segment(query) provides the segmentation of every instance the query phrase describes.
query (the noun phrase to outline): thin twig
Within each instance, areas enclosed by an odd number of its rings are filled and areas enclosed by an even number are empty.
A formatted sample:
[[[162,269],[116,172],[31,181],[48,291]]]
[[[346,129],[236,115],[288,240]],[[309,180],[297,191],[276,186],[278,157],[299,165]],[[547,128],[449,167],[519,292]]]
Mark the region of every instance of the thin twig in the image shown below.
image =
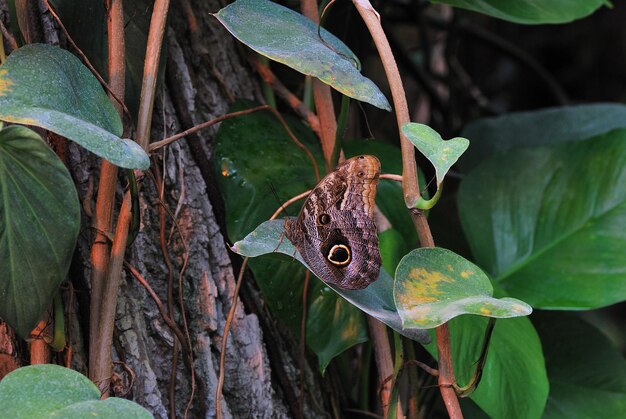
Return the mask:
[[[316,178],[319,182],[320,176],[316,160],[308,148],[299,141],[278,111],[267,105],[261,105],[256,107],[240,111],[229,113],[197,125],[180,133],[162,140],[154,142],[149,145],[149,151],[151,152],[186,136],[208,127],[229,118],[246,115],[257,111],[266,110],[272,112],[279,121],[289,136],[296,145],[303,150],[311,162],[315,173]]]
[[[247,265],[249,257],[244,258],[244,259],[240,269],[236,284],[235,291],[234,291],[230,309],[225,323],[220,353],[219,374],[215,400],[216,406],[216,415],[218,419],[222,419],[221,399],[225,376],[225,359],[228,336],[235,313],[238,301],[238,296],[242,281],[243,281],[243,275]]]
[[[253,59],[251,62],[256,71],[257,71],[265,83],[273,89],[276,93],[279,96],[303,119],[307,121],[312,131],[319,137],[321,136],[319,119],[301,100],[284,86],[267,65],[266,65],[257,59]]]
[[[296,196],[291,198],[281,205],[273,214],[270,218],[270,220],[274,220],[277,216],[289,206],[295,202],[306,197],[310,194],[312,190],[308,190]]]
[[[299,361],[300,371],[300,386],[299,409],[299,414],[300,418],[304,418],[304,403],[305,399],[304,395],[305,385],[305,366],[306,344],[306,326],[308,303],[308,289],[310,278],[310,271],[306,269],[302,294],[302,311],[300,333],[300,339],[299,343],[300,347]]]

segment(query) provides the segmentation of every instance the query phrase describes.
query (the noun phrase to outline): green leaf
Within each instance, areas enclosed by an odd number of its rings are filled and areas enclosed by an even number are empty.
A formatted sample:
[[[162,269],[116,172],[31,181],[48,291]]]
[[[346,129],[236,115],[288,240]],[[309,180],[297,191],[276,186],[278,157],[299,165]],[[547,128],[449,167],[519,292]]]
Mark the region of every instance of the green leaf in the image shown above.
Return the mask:
[[[59,16],[65,27],[83,53],[88,57],[91,63],[100,74],[108,74],[108,57],[107,20],[102,18],[107,13],[104,2],[77,0],[50,0],[50,4]],[[125,34],[125,62],[126,66],[125,95],[124,101],[133,117],[137,115],[142,81],[147,38],[154,0],[134,0],[124,4]],[[160,91],[167,59],[161,59],[159,63],[159,71],[156,90]],[[162,46],[161,57],[166,57],[167,42]]]
[[[533,316],[533,321],[540,335],[546,357],[548,374],[550,382],[550,393],[543,419],[562,418],[612,418],[621,417],[626,411],[626,361],[623,356],[602,333],[575,315],[567,314],[547,313],[537,317]]]
[[[392,293],[393,285],[393,280],[382,268],[378,279],[362,290],[346,290],[329,284],[325,284],[351,303],[370,315],[376,318],[407,337],[421,342],[428,341],[428,337],[424,330],[413,328],[407,328],[403,327],[400,317],[396,311]],[[284,220],[273,220],[264,222],[242,240],[234,244],[231,249],[235,252],[244,256],[255,257],[274,252],[282,253],[293,257],[305,266],[307,266],[293,245],[284,235]]]
[[[408,253],[400,262],[396,270],[394,286],[394,300],[404,327],[415,328],[434,328],[461,314],[472,314],[490,317],[503,318],[529,315],[532,311],[531,307],[521,301],[510,298],[492,299],[493,289],[487,276],[475,265],[449,250],[440,248],[419,248]]]
[[[20,368],[7,375],[0,383],[0,407],[3,417],[18,418],[80,418],[95,417],[115,419],[120,417],[129,418],[153,418],[149,412],[137,404],[127,400],[113,397],[100,401],[100,391],[88,378],[77,372],[57,365],[47,364],[40,364]]]
[[[443,140],[441,136],[433,129],[427,125],[416,123],[408,123],[402,126],[402,132],[411,142],[431,163],[435,169],[438,189],[443,181],[445,176],[449,170],[466,150],[469,146],[469,142],[466,138],[458,137],[447,140]]]
[[[238,0],[219,11],[215,16],[233,36],[260,54],[290,67],[303,74],[314,76],[345,95],[391,112],[391,106],[379,88],[370,80],[361,75],[359,70],[360,64],[351,50],[336,37],[322,28],[320,38],[317,25],[304,16],[278,4],[265,0]]]
[[[472,146],[462,157],[459,162],[459,167],[467,172],[478,164],[483,159],[496,153],[518,148],[555,145],[560,143],[584,140],[608,132],[617,128],[626,128],[626,106],[622,104],[614,104],[604,103],[561,107],[525,112],[515,112],[500,116],[480,119],[470,124],[463,130],[462,135],[471,139]]]
[[[459,206],[462,222],[473,253],[479,265],[487,270],[508,294],[520,298],[537,308],[586,309],[599,307],[626,300],[626,219],[626,147],[626,130],[618,130],[589,140],[562,144],[549,148],[537,148],[518,150],[494,156],[486,160],[467,176],[461,185],[459,193]]]
[[[444,3],[456,7],[463,8],[513,22],[527,24],[564,23],[579,19],[589,15],[603,5],[610,6],[610,2],[605,0],[486,0],[430,0],[434,3]]]
[[[0,317],[15,328],[20,336],[26,337],[43,315],[61,282],[65,279],[69,268],[80,226],[80,210],[77,193],[70,175],[65,166],[36,133],[26,127],[12,126],[0,131],[0,267]]]
[[[532,419],[541,417],[548,395],[549,386],[540,339],[528,318],[515,318],[497,321],[493,333],[481,382],[470,398],[493,419]],[[461,316],[450,321],[451,347],[455,372],[459,385],[465,385],[471,378],[483,344],[483,337],[487,324],[487,319],[474,316]],[[435,342],[425,347],[435,357],[437,353]]]
[[[322,375],[332,359],[354,345],[368,340],[367,325],[363,314],[354,306],[346,303],[339,295],[328,288],[320,281],[313,280],[310,294],[311,304],[306,326],[307,334],[307,344],[318,357],[319,367]],[[332,325],[340,325],[343,331],[339,334],[333,329]]]
[[[132,140],[118,138],[122,133],[122,126],[118,114],[96,79],[81,63],[78,59],[69,52],[53,46],[44,44],[31,44],[18,49],[11,54],[0,68],[0,120],[41,127],[73,140],[87,149],[121,167],[147,169],[150,164],[147,154]]]

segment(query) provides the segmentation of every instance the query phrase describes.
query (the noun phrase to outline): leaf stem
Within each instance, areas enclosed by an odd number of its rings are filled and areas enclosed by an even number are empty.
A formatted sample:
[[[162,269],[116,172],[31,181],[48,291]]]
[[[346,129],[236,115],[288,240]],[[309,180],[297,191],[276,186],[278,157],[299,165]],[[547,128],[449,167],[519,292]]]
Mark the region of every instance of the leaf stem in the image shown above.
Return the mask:
[[[410,121],[408,107],[404,90],[398,68],[387,38],[382,28],[379,15],[368,0],[353,0],[354,4],[370,32],[378,51],[391,89],[401,143],[403,168],[402,178],[405,203],[411,214],[413,222],[423,247],[434,247],[434,241],[428,224],[423,211],[414,208],[421,195],[420,195],[415,158],[415,148],[402,131],[402,126]],[[455,391],[452,385],[455,381],[452,363],[448,325],[445,324],[437,328],[437,344],[439,352],[439,364],[440,374],[439,378],[440,390],[450,417],[454,419],[463,418]]]

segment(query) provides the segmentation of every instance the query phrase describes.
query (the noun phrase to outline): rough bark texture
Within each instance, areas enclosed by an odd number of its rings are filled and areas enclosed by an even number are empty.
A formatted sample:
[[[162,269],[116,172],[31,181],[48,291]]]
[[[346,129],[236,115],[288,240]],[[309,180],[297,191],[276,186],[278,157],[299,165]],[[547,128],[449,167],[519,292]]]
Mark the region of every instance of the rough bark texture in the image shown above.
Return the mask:
[[[237,271],[232,264],[221,228],[223,217],[210,163],[212,138],[218,128],[209,128],[154,153],[153,166],[157,164],[164,181],[164,200],[169,212],[166,222],[167,250],[173,265],[175,319],[182,329],[183,317],[178,301],[178,289],[182,291],[185,314],[192,345],[196,378],[195,397],[188,417],[214,417],[219,358],[225,320],[232,301]],[[167,72],[165,82],[155,105],[152,139],[160,139],[227,112],[230,102],[236,98],[254,98],[257,87],[239,46],[211,15],[221,7],[220,1],[190,1],[190,11],[198,24],[195,32],[180,2],[172,2],[167,37]],[[249,283],[244,285],[242,293],[246,304],[239,302],[227,345],[226,376],[222,405],[224,418],[273,417],[298,417],[299,378],[297,343],[270,318],[254,286]],[[119,293],[114,341],[115,372],[113,379],[113,392],[118,396],[131,398],[147,408],[157,417],[167,417],[169,410],[169,386],[174,350],[174,336],[162,318],[157,306],[144,287],[126,272]],[[75,290],[72,299],[65,298],[73,353],[72,367],[85,372],[88,306],[89,250],[92,238],[90,214],[94,202],[100,161],[71,142],[68,161],[83,204],[83,229],[70,275]],[[141,199],[141,228],[125,259],[139,270],[167,307],[168,274],[159,242],[159,210],[161,203],[152,174],[143,179]],[[319,377],[307,366],[304,417],[326,416]],[[176,374],[175,415],[183,417],[191,392],[191,377],[179,351]],[[118,205],[124,193],[120,185],[117,195]],[[179,281],[179,276],[186,256],[188,260]],[[121,185],[127,182],[121,174]]]

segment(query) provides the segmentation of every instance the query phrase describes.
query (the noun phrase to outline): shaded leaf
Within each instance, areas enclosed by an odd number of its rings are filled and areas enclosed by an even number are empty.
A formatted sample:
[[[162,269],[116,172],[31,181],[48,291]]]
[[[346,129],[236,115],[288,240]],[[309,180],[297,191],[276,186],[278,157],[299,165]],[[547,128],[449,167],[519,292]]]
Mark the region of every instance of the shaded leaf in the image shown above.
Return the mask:
[[[345,95],[391,112],[391,107],[384,95],[376,85],[360,73],[360,63],[350,49],[336,37],[322,28],[320,38],[317,25],[304,16],[285,7],[267,0],[238,0],[219,11],[215,16],[236,38],[260,54],[290,67],[304,74],[316,77]]]
[[[493,289],[487,276],[475,265],[458,255],[446,249],[438,248],[420,248],[412,251],[401,260],[395,273],[394,298],[403,327],[416,328],[434,328],[461,314],[472,314],[490,317],[502,318],[524,316],[532,312],[531,307],[521,301],[510,298],[496,299],[492,297]]]
[[[540,339],[528,318],[515,318],[497,321],[493,333],[481,383],[470,398],[493,419],[532,419],[541,417],[548,396],[549,384]],[[469,382],[482,348],[487,319],[475,316],[461,316],[450,321],[451,347],[455,372],[459,385],[464,385]],[[435,342],[425,347],[435,357],[437,353]]]
[[[610,418],[621,417],[626,410],[626,361],[622,355],[601,332],[575,315],[555,313],[543,314],[532,318],[540,335],[546,358],[546,362],[550,384],[550,392],[544,418]]]
[[[413,328],[403,328],[401,320],[395,308],[392,291],[393,287],[393,279],[381,268],[379,278],[372,283],[367,288],[360,290],[346,290],[329,284],[325,284],[348,301],[407,337],[421,342],[428,341],[428,335],[424,330]],[[293,245],[284,235],[284,220],[274,220],[264,222],[245,238],[232,246],[233,251],[244,256],[254,257],[273,252],[279,252],[293,257],[305,266],[307,266]]]
[[[80,210],[77,193],[68,170],[55,154],[36,133],[26,127],[12,126],[0,131],[0,267],[0,317],[15,328],[22,337],[26,337],[43,315],[59,286],[66,276],[69,268],[80,226]]]
[[[41,127],[73,140],[88,150],[120,167],[146,169],[151,165],[147,154],[132,140],[118,138],[122,133],[121,121],[114,107],[96,79],[76,57],[67,51],[47,44],[31,44],[14,51],[0,67],[0,119],[5,121]]]
[[[312,280],[311,285],[309,314],[307,318],[307,344],[318,357],[320,371],[324,373],[326,368],[333,358],[354,345],[368,340],[367,325],[362,312],[352,305],[347,303],[337,294],[320,281]],[[338,332],[328,325],[341,325],[342,329],[339,339]]]
[[[77,372],[57,365],[47,364],[38,364],[17,369],[4,377],[0,384],[0,410],[4,417],[17,418],[77,418],[96,417],[115,419],[122,417],[127,418],[152,418],[151,414],[141,406],[128,400],[112,397],[100,401],[100,391],[88,378]]]
[[[496,282],[510,295],[523,299],[538,308],[583,309],[599,307],[626,300],[626,219],[626,188],[620,186],[626,184],[626,130],[617,130],[589,140],[562,144],[549,148],[537,148],[518,150],[494,156],[486,160],[465,178],[459,190],[459,204],[461,219],[473,253],[479,265],[492,274]]]
[[[453,6],[463,8],[513,22],[529,24],[563,23],[582,18],[592,13],[603,5],[610,6],[610,2],[606,0],[513,0],[430,0],[435,3],[444,3]]]
[[[516,148],[556,145],[560,143],[584,140],[610,131],[617,128],[626,128],[626,105],[618,104],[602,103],[549,108],[536,111],[516,112],[496,117],[482,118],[466,126],[461,135],[470,139],[472,145],[459,161],[459,166],[463,171],[468,171],[476,166],[481,160],[494,154]]]

